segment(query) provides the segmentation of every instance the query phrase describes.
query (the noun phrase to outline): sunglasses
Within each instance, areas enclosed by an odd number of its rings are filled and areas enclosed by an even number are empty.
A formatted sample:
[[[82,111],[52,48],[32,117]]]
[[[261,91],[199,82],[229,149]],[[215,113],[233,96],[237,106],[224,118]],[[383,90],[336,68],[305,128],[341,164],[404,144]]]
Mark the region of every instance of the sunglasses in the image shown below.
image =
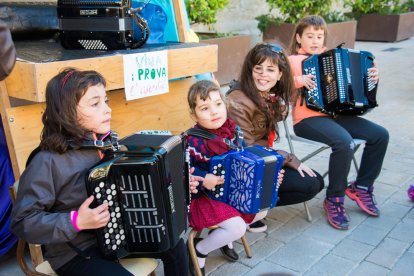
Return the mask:
[[[285,60],[285,56],[283,48],[278,44],[268,43],[262,43],[261,45],[268,48],[273,52],[279,55],[279,57]]]

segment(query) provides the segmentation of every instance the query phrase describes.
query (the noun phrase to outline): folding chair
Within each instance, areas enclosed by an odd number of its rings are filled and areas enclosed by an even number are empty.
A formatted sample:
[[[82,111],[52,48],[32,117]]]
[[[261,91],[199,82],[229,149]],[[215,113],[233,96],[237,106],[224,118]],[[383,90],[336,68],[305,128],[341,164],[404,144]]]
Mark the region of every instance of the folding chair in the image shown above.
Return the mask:
[[[320,147],[299,160],[302,162],[304,162],[315,156],[325,150],[331,148],[328,145],[315,141],[300,137],[290,132],[289,127],[286,120],[284,120],[283,123],[285,131],[285,135],[288,141],[289,149],[292,154],[295,154],[293,145],[292,141],[302,142],[314,145]],[[361,139],[353,139],[355,144],[354,153],[358,150],[360,146],[366,143],[366,141]],[[312,219],[309,208],[306,201],[304,203],[305,210],[308,218],[308,221],[312,221]],[[353,156],[353,163],[357,172],[359,171],[359,167],[355,156]],[[323,173],[322,177],[324,178],[328,175],[329,171],[329,170]]]
[[[34,276],[53,276],[58,275],[51,267],[48,261],[43,260],[43,256],[41,246],[37,244],[29,244],[25,241],[19,238],[16,254],[17,261],[22,271],[25,275]],[[158,265],[158,261],[154,259],[150,258],[131,258],[127,259],[122,259],[118,262],[131,273],[136,276],[146,276],[148,275],[155,276],[155,270]],[[13,186],[10,187],[10,193],[13,203],[16,199],[16,197],[18,186],[18,181],[16,181]],[[32,261],[32,265],[28,264],[25,257],[25,250],[26,244],[28,244]]]

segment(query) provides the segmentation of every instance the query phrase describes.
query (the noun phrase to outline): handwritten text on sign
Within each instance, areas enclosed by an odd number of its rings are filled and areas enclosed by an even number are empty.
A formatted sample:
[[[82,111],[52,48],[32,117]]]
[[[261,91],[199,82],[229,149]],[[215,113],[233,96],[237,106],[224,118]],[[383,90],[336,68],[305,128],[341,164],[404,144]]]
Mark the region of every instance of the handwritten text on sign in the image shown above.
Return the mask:
[[[132,100],[161,94],[169,92],[168,73],[168,61],[167,50],[160,51],[132,54],[123,56],[124,72],[124,77],[126,100]]]

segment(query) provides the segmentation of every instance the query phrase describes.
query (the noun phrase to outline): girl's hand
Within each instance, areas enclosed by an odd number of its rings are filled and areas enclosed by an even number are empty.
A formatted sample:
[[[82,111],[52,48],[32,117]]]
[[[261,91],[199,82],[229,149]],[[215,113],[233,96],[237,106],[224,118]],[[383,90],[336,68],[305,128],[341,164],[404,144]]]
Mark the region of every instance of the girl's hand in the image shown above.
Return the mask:
[[[285,170],[283,169],[282,169],[279,171],[277,183],[279,187],[281,185],[284,177]]]
[[[94,197],[91,196],[85,200],[80,207],[78,211],[78,214],[76,222],[77,225],[80,230],[89,229],[95,229],[100,228],[106,226],[110,218],[110,214],[108,210],[108,205],[109,204],[105,203],[93,209],[89,208],[89,206],[93,201]]]
[[[306,75],[303,75],[302,78],[304,85],[308,90],[312,90],[316,85],[315,80],[316,77],[310,74]]]
[[[368,75],[374,83],[375,84],[377,84],[379,80],[379,72],[377,68],[375,67],[368,69]]]
[[[219,177],[213,174],[206,174],[205,179],[204,177],[203,185],[206,189],[210,190],[216,186],[224,183],[224,178]]]
[[[195,169],[193,166],[191,169],[190,167],[190,184],[189,182],[190,188],[190,192],[195,194],[198,193],[198,189],[197,188],[199,184],[199,181],[204,181],[204,178],[200,176],[198,176],[192,175]]]
[[[299,174],[303,177],[305,176],[304,173],[305,173],[312,177],[316,177],[316,175],[314,171],[303,163],[301,163],[297,170],[298,170]]]

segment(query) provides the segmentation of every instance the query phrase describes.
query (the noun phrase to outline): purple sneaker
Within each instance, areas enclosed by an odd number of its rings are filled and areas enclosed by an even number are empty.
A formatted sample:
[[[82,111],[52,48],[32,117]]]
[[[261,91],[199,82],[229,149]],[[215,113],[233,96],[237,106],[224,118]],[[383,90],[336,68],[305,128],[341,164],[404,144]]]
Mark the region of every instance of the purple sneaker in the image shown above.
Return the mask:
[[[376,205],[377,204],[374,197],[373,192],[373,184],[369,187],[365,187],[356,185],[354,181],[347,187],[346,191],[346,195],[352,200],[354,200],[361,209],[368,214],[372,216],[379,216],[380,211],[379,210]]]
[[[324,209],[325,209],[327,213],[328,221],[332,227],[333,227],[340,230],[347,230],[349,226],[348,224],[349,220],[347,216],[343,205],[344,201],[344,197],[327,197],[324,201]]]

